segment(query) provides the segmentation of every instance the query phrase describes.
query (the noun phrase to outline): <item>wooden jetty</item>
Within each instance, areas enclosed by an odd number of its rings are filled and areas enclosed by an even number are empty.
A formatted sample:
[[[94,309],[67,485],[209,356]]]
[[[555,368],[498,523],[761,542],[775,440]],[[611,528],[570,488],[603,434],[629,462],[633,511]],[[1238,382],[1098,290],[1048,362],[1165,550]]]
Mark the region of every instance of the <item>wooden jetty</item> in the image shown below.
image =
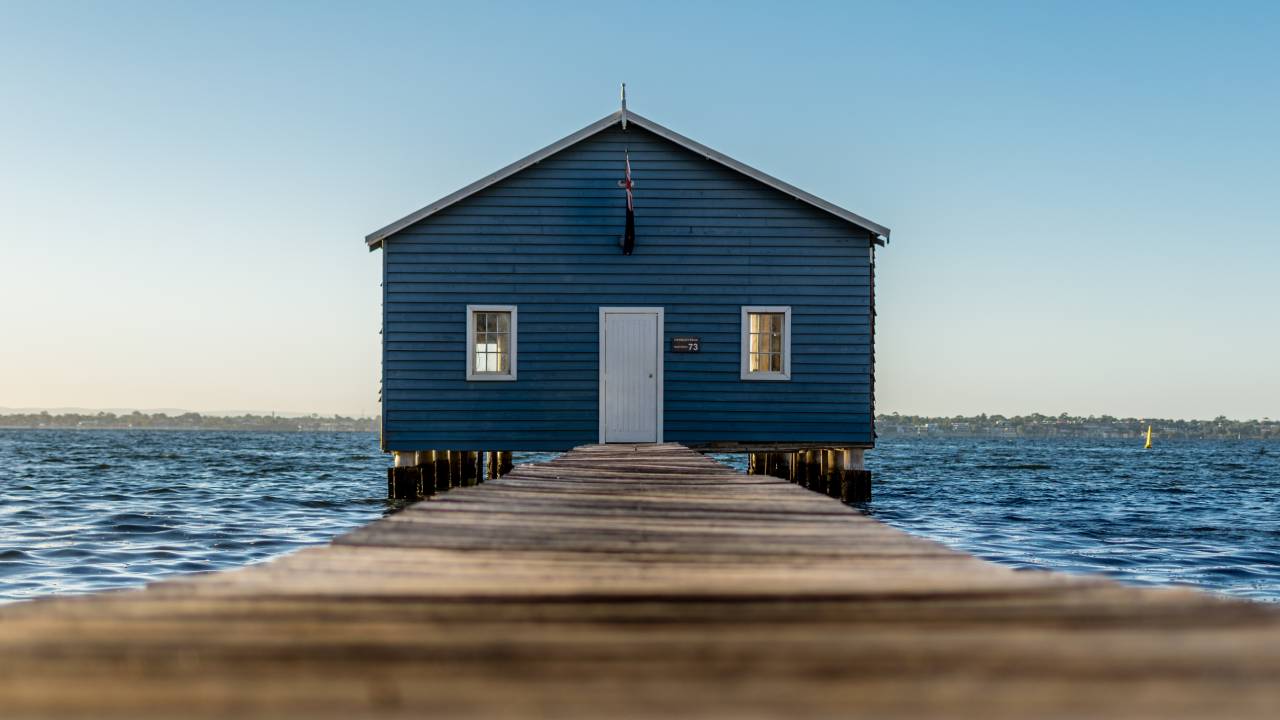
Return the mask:
[[[1129,588],[1101,578],[1006,569],[892,529],[829,497],[770,476],[741,474],[677,445],[585,446],[547,463],[520,466],[498,479],[439,495],[316,548],[245,569],[160,582],[142,590],[36,601],[0,608],[0,716],[9,717],[832,717],[1280,717],[1280,614],[1269,606],[1219,599],[1190,590]]]

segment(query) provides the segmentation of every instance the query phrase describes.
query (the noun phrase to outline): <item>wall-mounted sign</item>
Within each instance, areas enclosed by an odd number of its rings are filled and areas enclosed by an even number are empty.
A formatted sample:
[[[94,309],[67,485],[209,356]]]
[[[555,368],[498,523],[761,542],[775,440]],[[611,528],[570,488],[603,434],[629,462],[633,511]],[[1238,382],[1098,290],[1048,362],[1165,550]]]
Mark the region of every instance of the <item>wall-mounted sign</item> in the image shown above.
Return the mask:
[[[674,353],[695,353],[700,351],[700,337],[673,337],[671,340],[671,351]]]

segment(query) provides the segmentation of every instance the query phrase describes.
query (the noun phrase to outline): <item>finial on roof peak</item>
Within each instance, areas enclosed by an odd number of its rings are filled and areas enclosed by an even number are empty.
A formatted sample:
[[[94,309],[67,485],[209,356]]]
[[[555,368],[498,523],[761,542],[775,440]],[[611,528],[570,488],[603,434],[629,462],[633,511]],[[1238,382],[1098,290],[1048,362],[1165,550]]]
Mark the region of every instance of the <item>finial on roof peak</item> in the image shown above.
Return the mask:
[[[621,125],[623,130],[626,130],[627,126],[626,88],[625,81],[621,85]]]

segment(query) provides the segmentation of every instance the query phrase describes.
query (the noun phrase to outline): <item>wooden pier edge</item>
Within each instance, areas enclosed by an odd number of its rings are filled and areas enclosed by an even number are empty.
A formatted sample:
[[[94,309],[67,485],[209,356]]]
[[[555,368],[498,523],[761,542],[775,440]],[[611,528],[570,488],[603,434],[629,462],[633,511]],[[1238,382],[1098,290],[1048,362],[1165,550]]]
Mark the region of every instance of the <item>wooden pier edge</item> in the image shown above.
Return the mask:
[[[334,717],[726,717],[1268,717],[1280,715],[1280,614],[1272,606],[1220,599],[1193,590],[1126,587],[1097,577],[1011,570],[895,530],[824,494],[808,492],[774,475],[805,476],[809,469],[765,457],[761,474],[740,474],[675,444],[585,446],[549,462],[519,466],[416,504],[321,546],[243,569],[158,582],[145,589],[0,606],[0,717],[91,717]],[[452,484],[453,463],[436,455],[421,463]],[[492,452],[498,471],[510,460]]]

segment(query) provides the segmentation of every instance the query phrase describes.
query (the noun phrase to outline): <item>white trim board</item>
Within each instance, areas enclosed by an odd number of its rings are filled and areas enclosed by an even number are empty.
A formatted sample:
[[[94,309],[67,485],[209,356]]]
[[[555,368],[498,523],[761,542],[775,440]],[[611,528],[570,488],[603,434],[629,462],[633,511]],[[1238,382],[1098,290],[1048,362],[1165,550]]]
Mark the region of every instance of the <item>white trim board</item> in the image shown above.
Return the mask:
[[[746,381],[789,381],[791,377],[791,345],[792,323],[790,306],[742,306],[740,317],[740,379]],[[784,317],[782,336],[782,372],[749,371],[749,326],[748,317],[749,313],[782,313]]]
[[[466,305],[465,369],[465,380],[470,381],[493,382],[491,381],[517,381],[518,311],[518,307],[514,305]],[[505,374],[474,371],[473,344],[475,336],[474,321],[476,312],[507,312],[511,313],[509,361],[510,372]]]
[[[566,148],[622,122],[622,110],[613,113],[579,130],[398,220],[366,236],[365,241],[370,250],[376,249],[390,236],[440,211],[537,163]],[[702,156],[870,232],[879,244],[888,243],[890,229],[738,161],[628,110],[626,116],[628,124],[633,124]]]
[[[605,314],[652,314],[656,316],[656,443],[660,444],[664,442],[664,394],[665,376],[664,367],[665,309],[661,307],[601,307],[598,312],[599,327],[598,332],[598,440],[600,444],[606,443],[605,370]]]

